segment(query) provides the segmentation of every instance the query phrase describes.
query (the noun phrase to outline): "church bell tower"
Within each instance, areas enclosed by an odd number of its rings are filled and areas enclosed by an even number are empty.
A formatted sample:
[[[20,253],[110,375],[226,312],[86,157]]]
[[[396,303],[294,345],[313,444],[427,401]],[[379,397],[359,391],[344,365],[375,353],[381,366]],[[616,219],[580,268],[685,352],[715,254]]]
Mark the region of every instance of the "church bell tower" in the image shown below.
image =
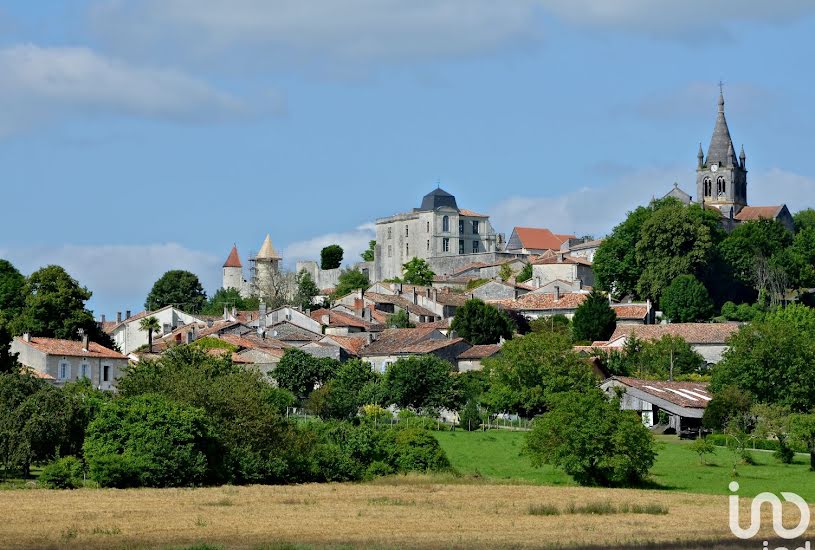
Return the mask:
[[[725,118],[723,93],[720,85],[720,94],[718,102],[718,113],[706,157],[703,153],[701,143],[697,155],[697,199],[705,206],[712,206],[720,210],[725,217],[732,218],[747,204],[747,182],[746,157],[742,146],[738,159],[735,153],[728,126]]]

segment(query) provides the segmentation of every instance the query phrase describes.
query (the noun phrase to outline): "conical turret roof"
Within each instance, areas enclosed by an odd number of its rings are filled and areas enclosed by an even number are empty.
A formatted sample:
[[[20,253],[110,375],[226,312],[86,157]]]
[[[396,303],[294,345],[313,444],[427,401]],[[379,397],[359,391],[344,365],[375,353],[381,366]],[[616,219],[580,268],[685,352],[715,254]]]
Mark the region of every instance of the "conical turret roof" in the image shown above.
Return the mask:
[[[223,266],[224,267],[232,267],[241,268],[243,264],[241,263],[236,245],[233,246],[229,255]]]
[[[733,166],[738,165],[731,137],[724,113],[724,101],[723,94],[720,93],[718,105],[718,113],[712,136],[707,154],[706,164],[718,163],[727,166]]]
[[[275,259],[281,259],[281,258],[273,247],[270,235],[267,235],[257,255],[256,254],[256,259],[266,260]]]

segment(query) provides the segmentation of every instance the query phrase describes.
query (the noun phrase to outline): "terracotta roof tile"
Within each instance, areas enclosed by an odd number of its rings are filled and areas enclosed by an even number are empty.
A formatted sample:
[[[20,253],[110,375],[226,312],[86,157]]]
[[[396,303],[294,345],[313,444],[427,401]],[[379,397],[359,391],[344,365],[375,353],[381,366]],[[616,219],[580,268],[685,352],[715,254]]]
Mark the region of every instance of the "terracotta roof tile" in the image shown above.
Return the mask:
[[[465,209],[459,209],[459,214],[464,216],[475,217],[480,217],[485,218],[490,217],[487,215],[478,213],[471,210]]]
[[[713,397],[708,391],[708,384],[697,382],[676,382],[645,380],[626,377],[616,376],[611,378],[623,384],[648,394],[665,400],[682,407],[704,409]]]
[[[738,331],[740,325],[733,323],[671,323],[673,324],[643,325],[623,325],[616,328],[610,340],[615,340],[622,337],[626,337],[633,333],[638,338],[645,340],[659,340],[663,335],[680,336],[690,344],[724,344],[731,335]]]
[[[554,293],[544,293],[538,294],[528,293],[514,300],[499,300],[490,302],[505,309],[516,310],[535,310],[539,311],[552,310],[575,309],[584,302],[588,295],[587,293],[563,293],[557,301]]]
[[[234,244],[229,255],[223,266],[224,267],[232,267],[241,268],[242,266],[236,246]]]
[[[541,257],[531,262],[534,265],[568,264],[575,265],[582,265],[591,266],[594,264],[585,258],[579,257],[574,257],[566,256],[561,259],[556,256],[552,257]]]
[[[436,328],[420,326],[415,328],[399,328],[387,329],[382,332],[379,338],[364,348],[363,355],[388,355],[400,352],[409,346],[428,339],[442,339],[448,341]]]
[[[493,344],[489,345],[475,345],[470,348],[459,355],[457,359],[481,359],[493,356],[500,352],[501,346],[500,344]]]
[[[367,336],[346,336],[328,335],[319,343],[323,343],[328,341],[332,341],[353,355],[358,357],[367,343]]]
[[[400,352],[407,353],[414,353],[418,354],[431,353],[450,346],[465,342],[463,338],[441,338],[443,339],[426,340],[405,346]]]
[[[745,206],[735,217],[736,220],[743,221],[747,221],[765,219],[769,219],[771,220],[776,218],[783,208],[783,204],[778,206]]]
[[[365,329],[367,330],[373,328],[374,324],[354,315],[340,311],[321,308],[311,312],[310,317],[315,321],[323,325],[323,316],[328,316],[328,324],[323,326],[336,327],[352,327]]]
[[[15,341],[21,344],[29,346],[43,353],[50,355],[93,358],[122,359],[127,359],[127,357],[118,352],[105,347],[93,342],[89,342],[88,351],[82,350],[82,341],[67,340],[32,336],[29,342],[22,337],[15,337]]]
[[[648,314],[648,308],[646,305],[638,304],[615,304],[611,306],[616,314],[618,319],[629,320],[643,320]]]
[[[518,236],[524,249],[531,250],[535,250],[548,249],[559,250],[562,243],[566,242],[569,238],[575,238],[575,235],[563,235],[555,234],[547,228],[541,228],[515,227],[514,231]]]

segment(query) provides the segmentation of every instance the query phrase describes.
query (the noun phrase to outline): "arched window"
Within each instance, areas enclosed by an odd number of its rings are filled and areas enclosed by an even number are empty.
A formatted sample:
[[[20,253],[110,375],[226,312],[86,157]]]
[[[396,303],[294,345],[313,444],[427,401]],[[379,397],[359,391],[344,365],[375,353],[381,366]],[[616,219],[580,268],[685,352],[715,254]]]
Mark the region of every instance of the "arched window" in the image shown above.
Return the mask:
[[[726,191],[725,178],[721,176],[717,178],[717,195],[721,195],[726,193]]]
[[[704,190],[704,196],[709,197],[711,196],[712,192],[712,182],[710,178],[705,178],[703,182]]]
[[[442,219],[442,231],[445,232],[449,232],[449,218],[446,214]]]

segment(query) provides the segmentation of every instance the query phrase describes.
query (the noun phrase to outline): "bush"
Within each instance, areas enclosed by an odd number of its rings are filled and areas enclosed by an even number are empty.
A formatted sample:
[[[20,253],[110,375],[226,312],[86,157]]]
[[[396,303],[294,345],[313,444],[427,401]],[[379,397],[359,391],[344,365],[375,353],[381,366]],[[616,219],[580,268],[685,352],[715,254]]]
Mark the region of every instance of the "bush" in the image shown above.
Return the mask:
[[[70,456],[57,459],[44,467],[38,481],[48,488],[55,489],[75,489],[83,486],[83,475],[84,467],[81,461],[75,457]]]
[[[468,431],[472,431],[480,429],[482,422],[477,403],[471,398],[459,414],[459,424],[461,428]]]
[[[120,454],[105,454],[95,457],[94,462],[94,469],[92,475],[93,479],[103,487],[119,488],[120,489],[138,487],[142,485],[141,477],[142,467],[141,463],[132,456]]]
[[[407,428],[387,432],[386,443],[390,449],[391,461],[399,471],[436,471],[450,469],[450,464],[448,458],[435,437],[426,430],[414,428]]]

